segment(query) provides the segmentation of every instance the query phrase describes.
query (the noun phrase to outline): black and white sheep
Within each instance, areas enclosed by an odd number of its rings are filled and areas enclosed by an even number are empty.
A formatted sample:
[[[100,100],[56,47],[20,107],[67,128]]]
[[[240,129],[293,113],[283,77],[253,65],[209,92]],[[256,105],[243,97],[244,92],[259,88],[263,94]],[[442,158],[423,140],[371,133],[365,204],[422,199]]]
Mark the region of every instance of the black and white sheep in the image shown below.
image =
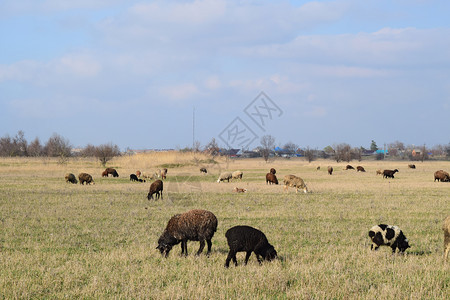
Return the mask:
[[[275,174],[274,174],[270,172],[266,174],[266,184],[274,184],[278,185],[278,180]]]
[[[264,259],[265,260],[270,261],[277,258],[277,253],[273,246],[268,241],[264,233],[259,230],[249,226],[243,226],[241,225],[230,228],[225,234],[229,248],[230,249],[225,263],[225,267],[229,267],[230,260],[233,260],[236,267],[237,265],[236,252],[246,252],[246,255],[244,263],[246,265],[252,252],[254,252],[260,265]]]
[[[200,172],[203,174],[207,174],[207,169],[203,167],[201,169],[200,167]]]
[[[163,198],[163,182],[160,180],[155,180],[150,186],[149,192],[147,196],[147,198],[148,200],[153,199],[153,194],[155,194],[155,200],[156,200],[160,197],[162,200]]]
[[[412,169],[416,169],[416,168],[415,164],[409,164],[408,167]]]
[[[187,241],[200,241],[200,246],[197,252],[197,256],[201,254],[204,248],[206,242],[208,246],[207,255],[210,255],[212,244],[211,240],[217,229],[218,222],[216,216],[211,212],[206,210],[196,209],[180,214],[174,215],[169,221],[164,231],[158,241],[157,249],[166,257],[167,257],[173,246],[181,242],[181,246],[182,250],[181,254],[186,256],[188,255],[187,246]]]
[[[74,174],[70,173],[66,173],[68,174],[65,174],[65,179],[66,183],[70,183],[69,182],[73,184],[77,184],[78,182]]]
[[[379,224],[372,227],[369,231],[369,236],[372,242],[371,246],[371,250],[377,250],[381,246],[390,246],[394,254],[398,247],[400,253],[402,253],[408,248],[410,248],[409,241],[400,229],[399,227],[390,225],[383,224]]]
[[[218,179],[217,182],[219,183],[223,181],[227,180],[228,183],[232,177],[232,173],[228,172],[224,172],[220,174]]]
[[[397,169],[393,170],[384,170],[383,173],[383,178],[394,178],[394,174],[397,172],[399,172],[399,170]]]
[[[95,184],[95,183],[91,175],[87,173],[80,173],[78,176],[78,177],[80,184],[84,185],[84,183],[89,184]]]

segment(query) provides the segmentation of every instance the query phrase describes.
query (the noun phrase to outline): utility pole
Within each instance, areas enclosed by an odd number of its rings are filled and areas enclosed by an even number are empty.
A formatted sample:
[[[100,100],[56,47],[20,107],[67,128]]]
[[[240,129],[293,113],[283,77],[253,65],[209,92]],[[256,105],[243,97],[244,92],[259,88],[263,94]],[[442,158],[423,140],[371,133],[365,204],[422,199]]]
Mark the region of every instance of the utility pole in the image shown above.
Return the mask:
[[[195,144],[194,146],[195,140],[195,105],[193,108],[193,116],[192,131],[192,149],[194,152],[195,148],[194,150]]]

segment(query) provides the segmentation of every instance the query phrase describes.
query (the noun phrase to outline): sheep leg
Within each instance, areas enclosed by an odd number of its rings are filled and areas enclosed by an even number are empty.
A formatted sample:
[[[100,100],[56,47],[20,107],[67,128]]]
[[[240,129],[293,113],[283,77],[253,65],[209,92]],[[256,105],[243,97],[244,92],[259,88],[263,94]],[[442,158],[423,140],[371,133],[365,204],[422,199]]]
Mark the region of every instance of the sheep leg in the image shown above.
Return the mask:
[[[230,250],[227,257],[225,264],[225,267],[228,268],[229,266],[230,260],[233,259],[233,261],[235,264],[235,266],[237,266],[236,253],[231,250]]]
[[[211,251],[212,245],[212,244],[211,240],[206,240],[208,246],[207,255],[208,257]]]
[[[262,260],[260,256],[261,255],[256,255],[258,263],[261,265],[262,264]]]
[[[247,265],[247,263],[251,254],[252,251],[247,251],[246,254],[245,260],[244,264]]]
[[[201,254],[205,246],[205,241],[203,240],[200,241],[200,246],[196,255],[197,255],[197,256]]]
[[[163,198],[163,191],[161,189],[160,195],[162,201]]]

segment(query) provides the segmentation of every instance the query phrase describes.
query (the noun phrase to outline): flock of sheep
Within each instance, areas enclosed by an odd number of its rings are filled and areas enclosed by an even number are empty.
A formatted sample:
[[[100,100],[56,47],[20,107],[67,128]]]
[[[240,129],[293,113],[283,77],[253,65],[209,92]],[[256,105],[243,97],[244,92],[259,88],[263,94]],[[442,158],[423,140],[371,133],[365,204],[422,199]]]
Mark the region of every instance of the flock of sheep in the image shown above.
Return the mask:
[[[173,246],[181,243],[182,255],[187,255],[187,241],[200,241],[200,246],[196,255],[202,254],[206,242],[208,247],[207,256],[211,251],[212,244],[211,240],[217,230],[218,222],[216,216],[210,211],[197,209],[175,215],[171,218],[159,239],[157,248],[166,258]],[[239,225],[229,229],[225,234],[229,248],[229,252],[225,262],[225,267],[229,267],[231,259],[237,267],[236,252],[246,252],[245,265],[253,251],[261,265],[263,259],[269,261],[277,258],[277,253],[275,249],[268,241],[264,233],[257,229],[249,226]],[[369,237],[372,243],[371,249],[376,250],[381,246],[390,246],[394,254],[397,248],[401,254],[408,248],[410,248],[409,241],[399,227],[380,223],[369,230]],[[149,179],[156,179],[150,186],[147,199],[159,198],[163,199],[163,181],[157,178],[166,179],[167,169],[165,168],[154,173],[142,173],[138,171],[134,174],[130,174],[130,181],[145,182]],[[285,191],[290,187],[296,188],[296,193],[300,190],[307,194],[308,189],[303,179],[294,175],[285,175],[283,182]],[[450,215],[444,221],[442,228],[444,232],[444,259],[447,260],[450,249]],[[233,180],[243,180],[243,171],[222,172],[217,180],[218,183]],[[435,181],[450,182],[450,174],[442,170],[434,172]],[[278,184],[275,168],[271,168],[266,175],[266,184]],[[95,184],[91,175],[86,173],[80,173],[78,177],[79,184]],[[376,174],[382,174],[384,178],[393,178],[398,169],[393,170],[377,170]],[[108,168],[102,172],[102,176],[107,177],[111,175],[116,178],[120,176],[114,168]],[[65,177],[66,182],[78,183],[74,174],[68,172]],[[246,189],[235,187],[234,192],[245,193]],[[360,172],[366,172],[362,166],[357,166],[356,170]],[[328,166],[328,174],[332,175],[334,167]],[[354,169],[351,165],[347,165],[344,170]],[[206,168],[200,168],[200,172],[206,174]],[[409,168],[415,169],[415,165],[409,165]],[[141,175],[145,179],[140,179]]]

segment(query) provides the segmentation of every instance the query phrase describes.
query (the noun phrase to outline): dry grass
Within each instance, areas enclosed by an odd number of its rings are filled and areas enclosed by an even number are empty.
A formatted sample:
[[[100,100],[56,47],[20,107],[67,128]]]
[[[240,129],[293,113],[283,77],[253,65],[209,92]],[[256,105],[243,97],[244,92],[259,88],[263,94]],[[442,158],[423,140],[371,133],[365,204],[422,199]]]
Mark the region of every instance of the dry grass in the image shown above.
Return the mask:
[[[260,159],[209,161],[210,157],[184,156],[178,160],[172,153],[164,157],[150,156],[123,157],[111,162],[120,174],[120,178],[100,178],[103,169],[97,162],[89,160],[72,160],[64,166],[52,160],[32,159],[0,159],[0,294],[2,298],[138,298],[165,299],[191,298],[238,299],[395,299],[449,299],[450,293],[449,264],[443,264],[443,242],[442,221],[450,212],[450,183],[433,182],[433,172],[439,169],[450,170],[450,162],[434,162],[416,163],[417,170],[407,169],[408,162],[360,162],[368,172],[342,171],[345,165],[330,161],[276,160],[267,164]],[[154,247],[170,216],[194,208],[207,209],[215,213],[219,221],[218,231],[213,239],[213,250],[210,258],[193,256],[198,247],[198,242],[188,242],[189,257],[180,257],[180,246],[175,247],[165,260]],[[224,234],[228,228],[239,224],[251,225],[262,230],[279,253],[280,260],[259,266],[253,254],[247,267],[242,266],[244,253],[238,254],[239,267],[223,268],[228,249]],[[370,227],[381,222],[400,226],[412,244],[406,255],[391,255],[389,247],[371,253],[367,232]],[[164,188],[164,201],[150,201],[146,199],[149,184],[131,183],[127,177],[137,169],[151,170],[165,164],[171,164]],[[276,167],[279,180],[289,173],[303,178],[311,190],[310,194],[297,194],[291,189],[286,195],[280,185],[266,186],[264,178],[270,167]],[[66,185],[63,178],[66,172],[77,174],[83,171],[93,174],[95,186]],[[215,183],[221,170],[233,171],[238,169],[244,172],[243,182]],[[379,168],[399,168],[395,179],[384,179],[374,172]],[[232,193],[234,186],[248,188],[247,194]],[[207,166],[209,175],[199,174],[199,166]],[[335,170],[332,176],[327,174],[326,165],[332,165]]]

